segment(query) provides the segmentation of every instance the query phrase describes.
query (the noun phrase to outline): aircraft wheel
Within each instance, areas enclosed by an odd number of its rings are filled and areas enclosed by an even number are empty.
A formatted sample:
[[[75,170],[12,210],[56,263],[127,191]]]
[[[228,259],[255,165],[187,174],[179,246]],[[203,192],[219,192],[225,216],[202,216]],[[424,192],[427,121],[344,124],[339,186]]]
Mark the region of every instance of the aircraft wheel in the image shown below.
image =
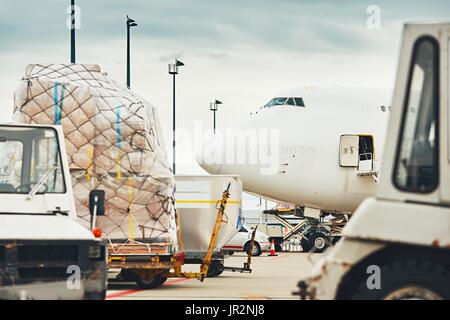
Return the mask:
[[[310,251],[313,252],[320,253],[326,250],[329,245],[329,239],[326,235],[321,232],[315,232],[310,236],[308,240],[309,240]]]
[[[308,240],[302,237],[300,244],[301,244],[302,250],[304,252],[309,252],[311,249],[310,245]]]

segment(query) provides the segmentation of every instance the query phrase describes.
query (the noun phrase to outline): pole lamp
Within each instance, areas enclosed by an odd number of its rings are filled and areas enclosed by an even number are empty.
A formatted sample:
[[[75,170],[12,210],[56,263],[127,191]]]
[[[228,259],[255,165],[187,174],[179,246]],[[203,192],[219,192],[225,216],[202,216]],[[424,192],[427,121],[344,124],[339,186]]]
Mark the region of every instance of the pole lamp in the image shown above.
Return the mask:
[[[211,102],[210,105],[210,109],[213,113],[213,125],[214,135],[216,132],[216,112],[218,109],[218,105],[222,104],[222,102],[218,100],[215,100],[215,102]]]
[[[176,126],[176,112],[175,91],[175,82],[176,76],[178,73],[178,68],[185,65],[184,64],[184,63],[177,59],[176,58],[174,63],[168,65],[168,71],[173,77],[173,174],[177,173],[176,172],[176,163],[175,165],[176,158],[175,154],[176,146],[175,136]]]
[[[126,18],[127,18],[126,22],[127,32],[127,87],[130,88],[130,28],[133,27],[138,26],[138,24],[132,19],[127,15]]]

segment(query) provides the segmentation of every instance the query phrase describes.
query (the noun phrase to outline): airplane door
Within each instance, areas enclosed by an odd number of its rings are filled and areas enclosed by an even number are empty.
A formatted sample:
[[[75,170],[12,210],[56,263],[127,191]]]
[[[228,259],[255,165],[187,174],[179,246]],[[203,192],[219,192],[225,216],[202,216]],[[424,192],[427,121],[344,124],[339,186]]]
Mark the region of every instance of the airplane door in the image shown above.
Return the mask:
[[[359,159],[359,135],[341,135],[340,139],[339,156],[339,162],[340,166],[345,167],[358,167]]]

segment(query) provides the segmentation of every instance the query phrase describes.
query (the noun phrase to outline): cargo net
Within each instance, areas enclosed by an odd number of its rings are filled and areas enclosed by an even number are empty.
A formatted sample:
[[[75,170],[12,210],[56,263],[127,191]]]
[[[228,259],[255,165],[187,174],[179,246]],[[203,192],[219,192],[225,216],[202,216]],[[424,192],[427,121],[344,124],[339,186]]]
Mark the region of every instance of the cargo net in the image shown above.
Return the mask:
[[[24,76],[14,94],[14,120],[22,123],[43,124],[61,124],[64,130],[66,150],[68,156],[77,213],[84,225],[89,226],[90,219],[89,208],[89,192],[94,189],[104,190],[106,198],[105,216],[98,217],[96,223],[109,240],[111,245],[130,242],[142,244],[151,243],[167,247],[167,251],[175,251],[177,242],[174,203],[174,178],[168,162],[156,109],[125,87],[112,80],[95,65],[73,64],[69,65],[57,64],[43,65],[36,64],[27,66]]]

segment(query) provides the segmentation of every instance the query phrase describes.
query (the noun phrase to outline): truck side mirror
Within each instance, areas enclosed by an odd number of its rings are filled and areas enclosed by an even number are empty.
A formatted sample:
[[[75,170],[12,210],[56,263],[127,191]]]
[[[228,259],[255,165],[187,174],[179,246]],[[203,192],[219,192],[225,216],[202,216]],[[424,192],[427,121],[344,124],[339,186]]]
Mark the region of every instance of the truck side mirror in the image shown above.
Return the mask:
[[[91,190],[89,196],[89,208],[91,216],[103,216],[105,213],[105,191],[103,190]]]

